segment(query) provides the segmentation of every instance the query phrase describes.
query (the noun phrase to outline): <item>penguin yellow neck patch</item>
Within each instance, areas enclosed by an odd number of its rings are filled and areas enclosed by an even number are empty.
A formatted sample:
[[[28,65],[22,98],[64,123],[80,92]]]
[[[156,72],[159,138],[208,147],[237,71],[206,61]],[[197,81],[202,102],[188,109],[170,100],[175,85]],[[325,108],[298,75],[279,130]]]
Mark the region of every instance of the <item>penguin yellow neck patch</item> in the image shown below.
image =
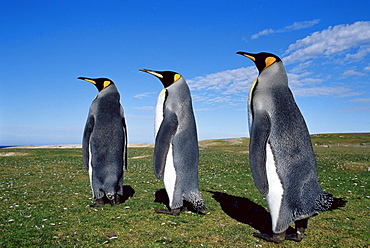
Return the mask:
[[[256,88],[257,80],[259,79],[255,79],[250,89],[249,96],[249,100],[248,101],[250,106],[252,100],[252,96],[255,86]]]
[[[162,90],[159,95],[160,96],[162,97],[166,95],[166,93],[167,89],[166,88],[162,89]]]

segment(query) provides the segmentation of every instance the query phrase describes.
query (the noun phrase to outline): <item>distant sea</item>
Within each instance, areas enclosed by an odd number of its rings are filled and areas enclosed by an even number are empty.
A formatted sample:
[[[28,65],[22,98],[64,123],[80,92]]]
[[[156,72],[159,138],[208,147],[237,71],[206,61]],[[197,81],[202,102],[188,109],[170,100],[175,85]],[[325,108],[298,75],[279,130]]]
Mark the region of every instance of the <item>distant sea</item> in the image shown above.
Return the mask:
[[[14,145],[12,146],[0,146],[0,149],[5,148],[12,147],[16,147]]]

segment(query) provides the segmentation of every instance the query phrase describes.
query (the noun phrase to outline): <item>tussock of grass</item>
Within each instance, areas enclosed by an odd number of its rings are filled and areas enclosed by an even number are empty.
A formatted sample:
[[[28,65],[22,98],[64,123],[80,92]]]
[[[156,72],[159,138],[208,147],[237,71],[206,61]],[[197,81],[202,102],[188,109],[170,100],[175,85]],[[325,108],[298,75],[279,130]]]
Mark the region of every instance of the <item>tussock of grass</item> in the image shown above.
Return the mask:
[[[155,178],[152,167],[153,148],[129,148],[129,169],[125,173],[124,185],[130,185],[135,191],[134,195],[124,203],[113,207],[109,205],[96,208],[88,207],[92,202],[88,174],[83,168],[81,149],[1,149],[0,154],[13,153],[7,156],[0,156],[0,247],[95,247],[99,246],[118,247],[161,247],[165,245],[172,247],[273,247],[278,246],[252,237],[253,232],[268,231],[270,224],[269,215],[265,200],[258,192],[254,185],[249,166],[247,150],[248,139],[218,140],[200,142],[199,181],[200,189],[209,211],[205,214],[183,213],[179,216],[156,215],[153,210],[165,207],[162,203],[154,201],[156,192],[163,187],[163,182]],[[356,134],[354,135],[333,135],[329,137],[313,137],[313,143],[318,141],[327,144],[331,141],[339,145],[326,147],[320,145],[314,147],[317,157],[319,178],[323,189],[349,201],[346,207],[340,210],[323,213],[309,221],[309,227],[306,238],[300,243],[289,241],[283,242],[283,247],[366,247],[369,243],[369,225],[370,195],[369,188],[370,146],[359,144],[367,142],[369,134]]]

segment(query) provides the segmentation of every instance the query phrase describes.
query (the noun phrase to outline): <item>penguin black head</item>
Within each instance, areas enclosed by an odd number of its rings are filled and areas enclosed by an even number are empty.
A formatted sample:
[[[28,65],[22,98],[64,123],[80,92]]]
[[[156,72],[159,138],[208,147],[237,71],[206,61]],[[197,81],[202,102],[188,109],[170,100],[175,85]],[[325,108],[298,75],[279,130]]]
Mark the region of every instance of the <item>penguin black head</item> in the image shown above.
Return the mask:
[[[140,71],[146,72],[155,76],[160,79],[160,80],[165,88],[169,87],[171,85],[179,80],[182,76],[179,74],[175,72],[171,71],[156,71],[145,69],[140,69]]]
[[[96,86],[99,92],[108,87],[109,85],[114,84],[113,81],[107,78],[100,78],[92,79],[84,77],[78,77],[78,79],[84,80],[92,83]]]
[[[264,69],[265,69],[274,63],[277,62],[281,61],[281,59],[277,56],[273,54],[269,53],[263,52],[256,54],[249,53],[243,52],[237,52],[237,53],[253,60],[260,74]]]

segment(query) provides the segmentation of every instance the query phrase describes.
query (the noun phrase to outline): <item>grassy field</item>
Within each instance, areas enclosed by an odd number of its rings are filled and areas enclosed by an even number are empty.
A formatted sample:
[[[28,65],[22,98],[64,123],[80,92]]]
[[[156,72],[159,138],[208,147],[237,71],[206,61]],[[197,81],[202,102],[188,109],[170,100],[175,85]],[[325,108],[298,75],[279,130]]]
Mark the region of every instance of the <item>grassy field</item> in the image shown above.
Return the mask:
[[[248,139],[210,140],[200,142],[199,186],[208,209],[206,214],[200,215],[189,212],[176,216],[154,214],[155,209],[164,208],[164,203],[154,201],[161,194],[156,192],[163,188],[163,182],[155,178],[152,168],[153,148],[129,148],[129,169],[125,173],[125,187],[136,192],[124,203],[113,207],[109,205],[96,208],[88,207],[92,202],[88,175],[82,164],[81,149],[0,149],[0,247],[199,247],[368,247],[370,243],[370,184],[370,134],[332,134],[311,136],[317,158],[319,178],[324,191],[333,193],[337,197],[344,197],[348,202],[345,208],[320,214],[310,220],[306,236],[301,243],[286,241],[280,245],[268,243],[253,237],[253,232],[266,231],[270,230],[270,219],[265,200],[255,188],[248,163]]]

